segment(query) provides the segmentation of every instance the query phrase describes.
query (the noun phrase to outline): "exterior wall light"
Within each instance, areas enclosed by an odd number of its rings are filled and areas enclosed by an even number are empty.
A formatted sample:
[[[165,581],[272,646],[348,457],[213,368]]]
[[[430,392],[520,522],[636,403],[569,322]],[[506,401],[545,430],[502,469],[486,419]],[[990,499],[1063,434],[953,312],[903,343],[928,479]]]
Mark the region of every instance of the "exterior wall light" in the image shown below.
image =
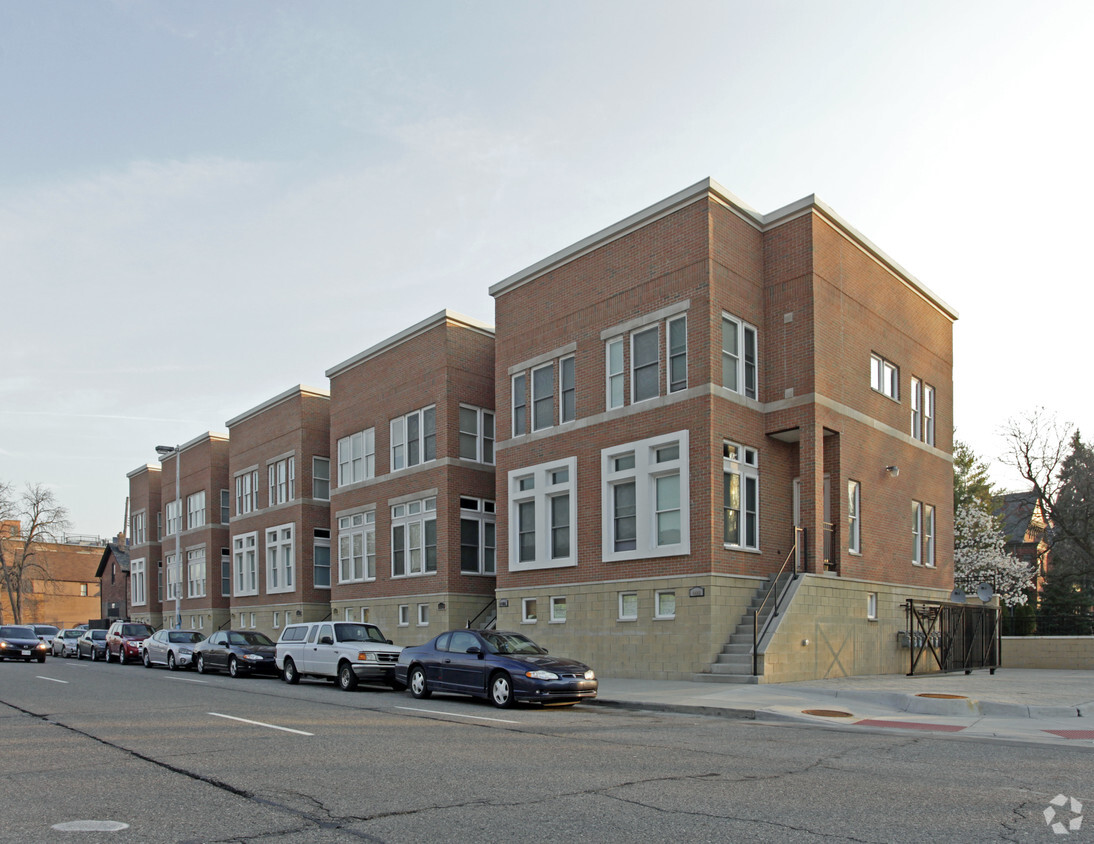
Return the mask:
[[[895,465],[885,466],[885,470],[889,475],[889,476],[894,478],[899,476],[899,467]]]

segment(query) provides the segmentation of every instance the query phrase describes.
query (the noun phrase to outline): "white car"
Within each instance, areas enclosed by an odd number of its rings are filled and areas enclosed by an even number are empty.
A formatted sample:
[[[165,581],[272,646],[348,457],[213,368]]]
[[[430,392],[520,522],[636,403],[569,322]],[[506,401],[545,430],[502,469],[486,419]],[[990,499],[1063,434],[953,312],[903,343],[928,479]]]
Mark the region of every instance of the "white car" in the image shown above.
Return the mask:
[[[276,646],[276,664],[284,680],[291,684],[298,683],[302,675],[326,679],[334,678],[343,690],[352,691],[361,680],[387,684],[400,691],[404,686],[395,679],[394,670],[402,648],[391,643],[375,625],[362,623],[325,621],[290,625],[284,629]]]
[[[194,647],[206,638],[201,632],[190,630],[174,630],[162,629],[141,641],[141,653],[144,666],[150,668],[154,665],[164,665],[170,670],[192,666]]]
[[[51,652],[53,656],[73,657],[77,655],[77,642],[84,630],[76,628],[66,628],[58,631],[51,641]]]

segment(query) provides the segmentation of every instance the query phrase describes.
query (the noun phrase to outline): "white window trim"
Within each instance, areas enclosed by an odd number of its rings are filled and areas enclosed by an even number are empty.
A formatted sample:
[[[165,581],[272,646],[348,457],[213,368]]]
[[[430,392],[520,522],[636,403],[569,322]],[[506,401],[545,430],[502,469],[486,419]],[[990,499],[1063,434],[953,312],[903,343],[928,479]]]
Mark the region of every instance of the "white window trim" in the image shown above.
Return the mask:
[[[398,621],[397,626],[402,627],[409,627],[409,604],[403,604],[398,606]]]
[[[549,623],[554,624],[562,624],[566,623],[568,611],[568,601],[566,596],[551,596],[549,599],[550,612],[549,610]],[[565,610],[560,618],[556,613],[556,607],[560,601]]]
[[[251,468],[239,473],[235,477],[236,515],[245,515],[259,509],[258,498],[258,491],[259,477],[257,468]]]
[[[435,539],[439,539],[435,495],[401,503],[391,506],[390,534],[390,547],[391,557],[390,578],[395,579],[412,578],[437,575],[441,550],[434,544],[435,557],[432,570],[427,568],[428,563],[427,523],[434,522]],[[411,558],[410,553],[413,549],[409,542],[411,525],[420,524],[420,568],[416,571],[411,571]],[[403,573],[395,574],[395,532],[398,527],[403,528],[404,542]],[[395,515],[401,507],[403,515]],[[410,512],[417,505],[417,512]]]
[[[511,571],[531,570],[575,566],[577,562],[578,533],[577,528],[577,500],[576,456],[512,470],[508,474],[509,516],[509,566]],[[565,493],[569,496],[569,519],[570,533],[569,554],[564,557],[551,558],[550,553],[550,498]],[[518,503],[534,502],[535,536],[535,558],[530,561],[519,562],[518,516]],[[568,474],[568,481],[551,484],[552,473],[565,469]],[[535,486],[530,490],[520,490],[520,480],[531,477]]]
[[[554,361],[531,369],[529,373],[529,383],[531,387],[530,416],[531,428],[533,432],[544,430],[555,426],[555,394]],[[544,424],[538,424],[537,403],[547,401],[550,407],[549,418]],[[538,395],[536,391],[537,374],[548,371],[548,377],[540,380],[552,391],[547,395]]]
[[[624,337],[618,336],[607,340],[605,344],[605,406],[608,411],[622,408],[626,402],[626,369],[624,357]],[[612,369],[612,350],[616,345],[619,349],[619,368],[617,372]],[[620,388],[618,402],[613,404],[612,387],[613,379],[619,379]]]
[[[672,620],[676,618],[675,603],[676,589],[667,589],[665,590],[656,590],[654,597],[654,620]],[[672,595],[674,600],[674,607],[672,613],[661,613],[660,609],[661,605],[661,597],[664,595]]]
[[[686,390],[688,386],[688,349],[687,326],[687,314],[682,314],[665,320],[665,348],[666,354],[665,377],[665,394],[669,395],[675,392]],[[672,325],[683,322],[684,342],[682,355],[684,362],[684,374],[683,385],[678,387],[674,390],[672,386],[672,363],[673,357],[671,345]]]
[[[206,523],[206,496],[205,489],[197,492],[187,495],[187,529],[193,529],[203,527]]]
[[[316,500],[326,501],[330,500],[331,479],[330,478],[330,458],[319,456],[312,456],[312,498]],[[327,494],[324,496],[316,494],[316,483],[325,481],[327,488]],[[322,473],[318,472],[317,468],[324,465],[326,468],[326,478],[322,478]]]
[[[638,597],[637,592],[631,591],[618,593],[618,614],[617,621],[624,622],[638,621]],[[629,597],[634,597],[634,610],[633,614],[625,614],[624,609],[625,599]]]
[[[628,371],[630,378],[630,404],[635,404],[655,399],[661,396],[661,332],[659,323],[636,329],[630,333],[630,364]],[[635,339],[638,335],[653,332],[655,336],[656,357],[653,366],[657,370],[654,380],[657,390],[654,395],[640,399],[636,397],[637,378],[635,376],[636,370]]]
[[[495,501],[468,496],[460,496],[460,537],[459,570],[462,575],[482,575],[492,577],[497,575],[497,542]],[[463,524],[464,520],[476,522],[478,534],[476,549],[477,553],[477,567],[475,571],[466,571],[463,566]],[[486,547],[486,525],[494,525],[493,568],[487,571]],[[463,506],[471,501],[475,502],[475,509]]]
[[[576,398],[577,394],[576,375],[576,355],[570,354],[559,359],[558,374],[558,422],[560,426],[576,421]],[[573,377],[573,385],[572,390],[566,391],[564,377],[567,363],[569,363]],[[571,415],[567,417],[565,405],[565,392],[572,392],[574,408]]]
[[[182,518],[181,507],[181,499],[176,499],[165,504],[165,520],[167,536],[171,536],[181,532],[181,522]]]
[[[934,505],[923,504],[923,563],[925,567],[932,568],[936,567],[935,550],[936,512]]]
[[[683,430],[607,448],[601,450],[602,536],[602,556],[605,561],[622,561],[647,558],[686,555],[690,553],[690,524],[689,431]],[[681,542],[659,547],[656,542],[656,478],[679,473],[680,515]],[[636,549],[616,552],[614,544],[613,515],[613,487],[619,483],[626,483],[630,478],[635,482],[636,514]],[[661,463],[655,462],[656,450],[678,443],[680,456],[677,460]],[[614,471],[614,458],[632,452],[635,458],[635,469]]]
[[[258,562],[257,531],[253,531],[233,537],[233,597],[240,596],[257,595],[259,591],[258,578]],[[252,585],[248,585],[249,580]]]
[[[187,580],[186,598],[201,598],[207,596],[208,566],[204,546],[187,550],[186,554]],[[194,578],[195,573],[200,573],[200,578]],[[194,570],[200,568],[199,572]]]
[[[866,618],[870,621],[878,621],[878,592],[869,592],[867,595],[867,603]]]
[[[723,383],[724,377],[719,375],[719,382],[722,388],[754,400],[758,399],[760,364],[759,358],[760,348],[759,331],[755,326],[730,313],[722,311],[722,322],[733,322],[737,327],[738,347],[734,356],[736,360],[736,372],[737,388],[728,387]],[[750,395],[747,385],[749,367],[746,358],[746,334],[752,333],[755,349],[755,358],[751,367],[754,385]],[[722,365],[724,370],[724,359],[726,352],[722,339],[722,333],[720,330],[718,339],[721,355]]]
[[[862,525],[861,502],[861,482],[849,478],[847,492],[848,496],[847,500],[848,510],[848,538],[847,549],[850,554],[861,554],[861,533]],[[854,513],[852,522],[852,509]]]
[[[375,478],[375,428],[368,428],[337,440],[336,448],[337,474],[337,484],[339,488]],[[358,457],[355,452],[360,452]]]
[[[131,532],[133,536],[133,542],[134,546],[139,546],[147,543],[147,516],[146,511],[142,510],[134,513],[131,518]]]
[[[536,624],[538,620],[538,597],[521,598],[521,624]],[[534,607],[533,611],[529,614],[529,607]]]
[[[390,440],[389,455],[389,469],[391,473],[403,471],[436,461],[437,420],[436,405],[429,405],[391,419],[389,425]],[[417,437],[418,457],[416,462],[410,463],[410,451],[411,439],[408,431],[410,417],[418,416],[418,432]],[[426,457],[426,445],[428,437],[425,424],[426,414],[431,411],[433,415],[433,456]],[[402,449],[400,461],[401,465],[397,465],[396,456],[398,447]]]
[[[292,593],[296,588],[296,539],[295,522],[268,527],[264,531],[264,542],[266,562],[266,594]]]
[[[526,435],[529,431],[530,422],[529,413],[528,392],[527,388],[528,382],[527,372],[513,374],[511,381],[511,428],[513,437]],[[523,424],[518,427],[517,412],[518,407],[523,410]]]
[[[457,448],[459,459],[492,465],[495,463],[496,435],[496,419],[494,411],[468,404],[460,403],[458,410],[458,430],[459,438]],[[464,456],[462,452],[462,438],[473,434],[464,430],[462,421],[463,411],[472,411],[476,414],[475,449],[475,455],[471,457]],[[487,436],[485,430],[487,417],[494,436]]]
[[[429,626],[429,603],[417,603],[417,627],[425,627]]]
[[[761,524],[760,493],[760,476],[758,462],[758,450],[752,447],[729,441],[723,443],[723,454],[727,445],[736,448],[739,458],[723,457],[723,479],[725,474],[737,474],[739,478],[741,499],[741,516],[739,524],[740,542],[732,543],[725,541],[724,532],[724,516],[725,504],[723,491],[723,545],[725,549],[752,551],[760,551]],[[746,539],[747,529],[747,513],[745,509],[746,489],[748,480],[755,482],[756,496],[756,508],[755,512],[756,528],[755,544],[748,544]],[[747,459],[749,454],[753,455],[751,462]],[[743,454],[744,460],[739,456]]]
[[[870,374],[870,385],[874,391],[894,401],[899,402],[900,371],[898,366],[877,353],[871,353]]]
[[[922,564],[922,551],[923,545],[922,541],[923,537],[922,532],[922,516],[923,506],[921,502],[912,500],[912,533],[913,537],[912,548],[912,565],[918,566]]]
[[[147,602],[147,565],[146,558],[138,558],[131,561],[130,567],[131,577],[131,602],[133,606],[144,606]]]
[[[337,584],[375,581],[376,559],[375,547],[376,511],[372,509],[365,511],[343,515],[338,520],[337,548],[338,552],[336,556],[332,554],[332,567],[337,565],[337,580]],[[361,538],[361,577],[343,577],[343,560],[348,559],[350,563],[350,572],[352,576],[353,546],[353,537],[359,534]],[[348,557],[343,556],[343,538],[348,540],[350,553]],[[371,573],[370,568],[369,539],[372,538]]]

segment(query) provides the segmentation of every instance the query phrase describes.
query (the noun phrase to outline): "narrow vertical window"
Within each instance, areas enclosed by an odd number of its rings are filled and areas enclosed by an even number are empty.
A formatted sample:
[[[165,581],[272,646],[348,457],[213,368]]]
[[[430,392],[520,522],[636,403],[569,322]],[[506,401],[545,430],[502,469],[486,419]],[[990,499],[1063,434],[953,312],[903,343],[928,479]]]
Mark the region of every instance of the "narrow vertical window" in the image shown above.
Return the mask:
[[[935,391],[932,386],[923,384],[923,440],[930,445],[935,445]]]
[[[607,395],[607,404],[609,410],[624,406],[624,350],[622,337],[608,342],[606,349]]]
[[[931,505],[924,505],[923,512],[923,527],[924,539],[923,562],[925,566],[932,567],[935,565],[935,507]]]
[[[920,502],[912,501],[912,561],[913,565],[920,565],[922,561],[922,506]]]
[[[548,365],[532,371],[533,430],[538,430],[552,426],[554,421],[553,365]]]
[[[848,521],[848,550],[858,554],[861,550],[861,521],[860,516],[861,490],[859,481],[849,480],[848,485],[847,517]]]
[[[659,358],[659,329],[655,326],[632,334],[632,402],[638,402],[659,396],[658,376]]]
[[[635,550],[637,538],[636,509],[636,485],[634,481],[614,485],[612,490],[614,551]]]
[[[686,330],[686,316],[681,316],[668,321],[668,392],[676,392],[687,388],[687,353]]]
[[[550,497],[551,539],[551,551],[550,555],[552,559],[565,558],[570,557],[570,529],[569,518],[570,512],[569,493],[564,493]]]
[[[529,562],[534,561],[536,556],[535,523],[535,501],[526,501],[519,503],[517,512],[518,522],[518,562]]]
[[[576,418],[575,358],[571,356],[560,360],[560,404],[559,419],[560,423],[572,421]]]
[[[527,376],[523,373],[512,377],[512,403],[513,413],[512,420],[514,437],[527,433],[527,407],[526,388]]]
[[[330,460],[327,458],[317,457],[313,457],[313,468],[312,472],[313,488],[313,493],[312,497],[319,500],[329,500],[330,480]]]
[[[922,415],[921,410],[922,393],[920,380],[914,377],[910,380],[910,432],[912,437],[916,439],[923,439]]]

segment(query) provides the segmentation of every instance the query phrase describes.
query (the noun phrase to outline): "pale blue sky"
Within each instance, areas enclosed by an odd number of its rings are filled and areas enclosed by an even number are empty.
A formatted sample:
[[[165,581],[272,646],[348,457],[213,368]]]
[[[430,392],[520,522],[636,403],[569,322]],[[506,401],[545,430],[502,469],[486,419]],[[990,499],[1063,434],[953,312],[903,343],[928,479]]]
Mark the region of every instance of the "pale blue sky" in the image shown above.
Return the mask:
[[[154,445],[190,439],[297,383],[325,387],[324,370],[446,306],[492,323],[490,284],[708,175],[763,213],[813,192],[961,313],[955,332],[957,433],[987,457],[1002,452],[996,430],[1008,417],[1041,404],[1089,430],[1094,400],[1077,375],[1086,355],[1089,274],[1080,259],[1091,232],[1094,170],[1089,153],[1094,5],[1088,2],[495,2],[52,2],[0,3],[0,276],[6,320],[0,343],[0,479],[49,482],[72,511],[75,532],[113,534],[122,526],[127,471],[155,459]]]

